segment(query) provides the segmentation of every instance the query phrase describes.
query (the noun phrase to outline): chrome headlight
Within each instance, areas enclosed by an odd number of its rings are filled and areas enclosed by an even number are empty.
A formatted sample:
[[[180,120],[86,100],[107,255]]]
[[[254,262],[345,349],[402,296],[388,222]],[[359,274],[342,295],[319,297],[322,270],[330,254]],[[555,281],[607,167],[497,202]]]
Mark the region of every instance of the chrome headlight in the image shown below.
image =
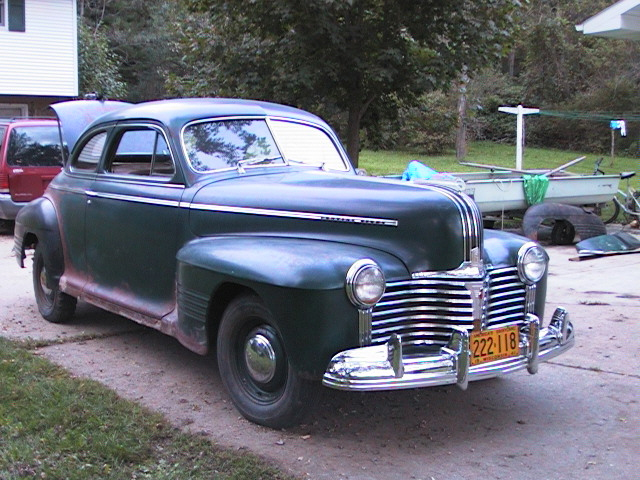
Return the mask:
[[[357,308],[370,308],[378,302],[384,293],[385,287],[385,280],[383,272],[380,268],[373,260],[367,259],[362,259],[357,261],[352,265],[347,273],[346,280],[346,291],[349,299]]]
[[[548,262],[548,256],[544,250],[537,244],[530,242],[523,245],[518,252],[518,271],[520,279],[525,283],[530,285],[537,282],[542,279],[546,271]]]

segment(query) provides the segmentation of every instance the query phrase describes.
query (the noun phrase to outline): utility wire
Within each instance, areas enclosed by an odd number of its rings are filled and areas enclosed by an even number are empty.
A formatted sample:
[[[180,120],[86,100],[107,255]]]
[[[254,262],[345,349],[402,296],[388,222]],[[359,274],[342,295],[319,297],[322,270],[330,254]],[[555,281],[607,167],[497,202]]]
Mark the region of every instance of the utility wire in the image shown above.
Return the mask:
[[[624,120],[628,122],[640,122],[640,114],[636,113],[594,112],[561,111],[545,110],[540,110],[539,114],[542,115],[557,117],[576,120],[588,120],[608,123],[612,120]]]

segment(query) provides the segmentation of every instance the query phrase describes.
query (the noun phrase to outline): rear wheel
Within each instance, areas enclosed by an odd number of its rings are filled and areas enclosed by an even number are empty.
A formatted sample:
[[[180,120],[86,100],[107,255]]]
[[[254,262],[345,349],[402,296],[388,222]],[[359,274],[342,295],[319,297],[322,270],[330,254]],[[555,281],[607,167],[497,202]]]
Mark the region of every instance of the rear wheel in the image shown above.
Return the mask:
[[[36,302],[40,313],[44,319],[54,323],[61,323],[66,321],[72,317],[75,311],[77,302],[76,298],[68,295],[60,291],[58,281],[51,278],[46,269],[42,247],[38,245],[35,250],[33,261],[33,283]]]
[[[249,420],[273,428],[283,428],[301,421],[309,407],[312,394],[316,387],[313,383],[302,379],[291,366],[280,334],[270,312],[256,295],[244,295],[231,302],[224,314],[219,328],[217,342],[217,359],[222,380],[238,410]]]

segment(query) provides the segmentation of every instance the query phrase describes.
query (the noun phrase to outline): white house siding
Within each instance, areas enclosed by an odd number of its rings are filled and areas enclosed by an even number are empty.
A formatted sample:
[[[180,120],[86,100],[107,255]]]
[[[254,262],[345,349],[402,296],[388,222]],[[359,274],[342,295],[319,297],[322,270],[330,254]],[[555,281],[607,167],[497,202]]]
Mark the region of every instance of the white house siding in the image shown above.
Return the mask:
[[[0,95],[55,96],[78,96],[77,55],[77,31],[76,0],[25,0],[25,32],[13,32],[4,27],[0,27]]]

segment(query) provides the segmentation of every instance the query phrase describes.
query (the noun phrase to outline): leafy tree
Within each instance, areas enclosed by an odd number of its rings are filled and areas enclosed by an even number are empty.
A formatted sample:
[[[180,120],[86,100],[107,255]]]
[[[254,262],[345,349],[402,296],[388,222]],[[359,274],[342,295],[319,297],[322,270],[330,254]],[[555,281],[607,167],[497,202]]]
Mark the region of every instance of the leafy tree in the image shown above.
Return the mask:
[[[126,87],[118,70],[119,62],[117,55],[112,52],[108,44],[107,38],[101,30],[93,30],[80,22],[79,31],[79,89],[81,93],[97,92],[102,95],[114,98],[122,98],[126,93]]]
[[[111,77],[126,84],[126,92],[120,89],[119,96],[133,102],[166,97],[164,76],[171,68],[174,60],[168,47],[170,38],[167,24],[181,16],[182,3],[174,0],[161,0],[153,2],[142,0],[79,0],[78,5],[80,21],[84,26],[85,34],[91,33],[99,44],[100,55],[109,57],[112,61],[104,64],[91,65],[103,78]],[[101,92],[113,96],[106,91]]]
[[[189,0],[194,13],[185,24],[179,25],[182,31],[176,46],[183,59],[181,70],[170,77],[170,90],[176,93],[200,93],[260,97],[323,111],[343,111],[347,118],[347,150],[357,166],[361,126],[366,114],[383,105],[390,96],[406,101],[426,91],[446,86],[459,75],[465,65],[472,70],[502,52],[502,45],[508,39],[512,10],[519,4],[518,0],[501,0],[444,2],[439,0],[307,0],[253,0],[249,1]]]

